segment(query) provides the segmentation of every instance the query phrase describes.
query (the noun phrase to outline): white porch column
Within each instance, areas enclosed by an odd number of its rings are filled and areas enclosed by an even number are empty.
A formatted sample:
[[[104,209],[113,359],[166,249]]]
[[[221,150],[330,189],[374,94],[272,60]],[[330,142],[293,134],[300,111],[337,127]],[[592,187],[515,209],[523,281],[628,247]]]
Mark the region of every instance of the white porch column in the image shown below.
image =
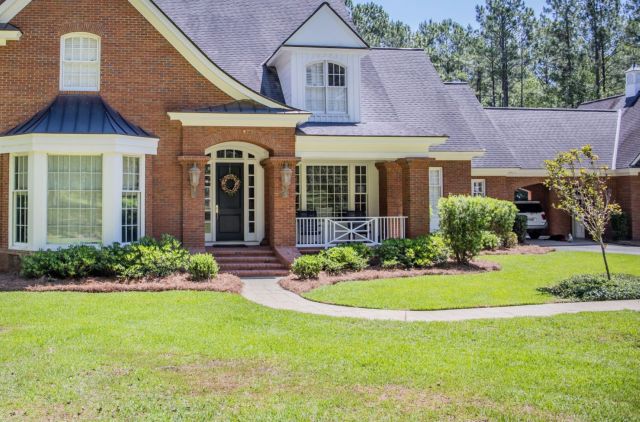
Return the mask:
[[[121,219],[123,172],[123,159],[121,154],[115,153],[104,153],[102,175],[103,179],[102,206],[102,241],[104,245],[109,245],[115,242],[121,242]]]
[[[48,175],[48,167],[47,154],[43,152],[33,152],[30,156],[29,165],[30,182],[29,213],[29,242],[32,250],[44,249],[47,244],[47,225],[48,189],[47,183]]]

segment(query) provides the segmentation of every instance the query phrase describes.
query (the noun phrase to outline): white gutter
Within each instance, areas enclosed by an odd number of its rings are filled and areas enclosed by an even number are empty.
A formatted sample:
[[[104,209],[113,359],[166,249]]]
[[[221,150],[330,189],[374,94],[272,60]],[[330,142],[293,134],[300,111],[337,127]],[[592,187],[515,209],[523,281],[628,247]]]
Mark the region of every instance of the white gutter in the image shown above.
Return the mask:
[[[612,162],[611,170],[616,170],[617,168],[617,159],[618,153],[619,143],[621,128],[623,109],[619,109],[621,110],[618,110],[617,123],[615,139],[614,146]]]

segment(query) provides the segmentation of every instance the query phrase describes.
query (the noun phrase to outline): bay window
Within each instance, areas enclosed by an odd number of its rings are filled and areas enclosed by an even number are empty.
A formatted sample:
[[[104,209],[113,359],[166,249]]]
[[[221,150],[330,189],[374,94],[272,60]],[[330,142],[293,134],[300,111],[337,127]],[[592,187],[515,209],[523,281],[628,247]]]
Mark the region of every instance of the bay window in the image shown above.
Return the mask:
[[[94,156],[48,155],[47,190],[47,244],[60,245],[86,243],[101,243],[102,236],[102,156]]]
[[[348,115],[348,94],[346,68],[345,67],[335,63],[325,61],[309,65],[306,69],[306,75],[305,102],[307,110],[316,114],[325,115]]]
[[[28,190],[29,174],[28,169],[29,159],[27,155],[13,156],[13,174],[12,172],[13,181],[11,185],[12,189],[12,210],[13,214],[12,229],[12,240],[13,244],[22,245],[27,244],[29,240],[28,232],[29,224],[29,194]]]
[[[140,237],[140,219],[141,198],[140,175],[141,166],[140,165],[140,158],[136,157],[129,157],[125,156],[123,159],[123,174],[122,197],[122,243],[128,243],[138,241]]]

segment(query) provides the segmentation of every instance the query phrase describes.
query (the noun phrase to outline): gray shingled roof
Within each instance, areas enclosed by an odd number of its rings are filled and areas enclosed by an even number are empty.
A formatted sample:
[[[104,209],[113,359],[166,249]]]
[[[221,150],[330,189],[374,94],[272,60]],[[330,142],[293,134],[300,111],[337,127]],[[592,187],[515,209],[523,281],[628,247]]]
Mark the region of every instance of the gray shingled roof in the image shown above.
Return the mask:
[[[640,94],[635,97],[634,102],[627,102],[631,106],[626,107],[622,110],[620,136],[617,160],[617,168],[629,168],[640,155]],[[640,163],[636,163],[636,167],[640,167]]]
[[[624,106],[625,100],[625,95],[618,95],[610,97],[583,103],[578,106],[578,109],[583,110],[617,110]]]
[[[481,105],[471,87],[466,83],[455,82],[457,83],[446,83],[449,94],[455,102],[458,108],[476,137],[479,143],[486,151],[484,155],[473,160],[473,167],[478,168],[518,168],[519,164],[511,150],[507,144],[501,131],[496,128]]]
[[[509,109],[487,108],[486,112],[493,123],[504,135],[505,144],[513,153],[521,169],[540,169],[544,167],[544,160],[554,158],[557,153],[589,144],[600,157],[603,162],[611,166],[615,141],[617,122],[617,112],[611,111],[584,111],[568,109]]]
[[[242,83],[255,91],[270,95],[262,89],[265,75],[264,63],[296,29],[308,19],[325,0],[197,0],[154,0],[158,6],[213,62]],[[343,0],[326,0],[333,9],[350,24],[349,15]]]
[[[128,121],[106,103],[100,96],[90,95],[60,95],[50,104],[31,118],[18,126],[0,135],[1,137],[29,134],[98,134],[119,135],[141,137],[154,137],[150,133]]]

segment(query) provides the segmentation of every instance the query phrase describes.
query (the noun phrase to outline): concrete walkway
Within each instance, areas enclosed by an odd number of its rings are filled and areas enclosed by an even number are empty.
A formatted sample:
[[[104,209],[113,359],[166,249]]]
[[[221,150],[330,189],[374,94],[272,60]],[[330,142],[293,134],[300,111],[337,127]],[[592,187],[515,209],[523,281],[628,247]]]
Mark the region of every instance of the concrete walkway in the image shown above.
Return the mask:
[[[276,277],[266,279],[243,279],[244,285],[242,294],[246,299],[271,308],[325,316],[355,318],[374,320],[416,321],[453,321],[524,317],[540,317],[583,312],[596,312],[629,310],[640,311],[640,300],[626,301],[548,304],[506,307],[464,309],[456,310],[428,311],[402,311],[365,309],[323,304],[307,300],[280,287]]]
[[[554,248],[560,252],[566,251],[587,252],[591,252],[600,253],[601,251],[600,246],[595,242],[584,240],[577,240],[573,242],[565,242],[546,240],[533,240],[528,242],[535,245]],[[608,244],[606,253],[636,255],[640,255],[640,246],[620,244]]]

